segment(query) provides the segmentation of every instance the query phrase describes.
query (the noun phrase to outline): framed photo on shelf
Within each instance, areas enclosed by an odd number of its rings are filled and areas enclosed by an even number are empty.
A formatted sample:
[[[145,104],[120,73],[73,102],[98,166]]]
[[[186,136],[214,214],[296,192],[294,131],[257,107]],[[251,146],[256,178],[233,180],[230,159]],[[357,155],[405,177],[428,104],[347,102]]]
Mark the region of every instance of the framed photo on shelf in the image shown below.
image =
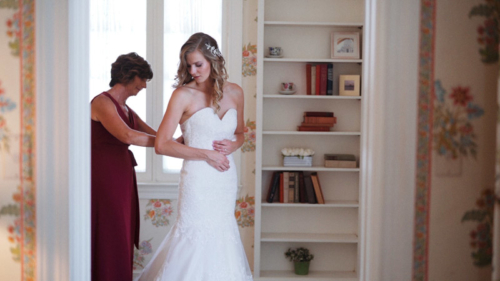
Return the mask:
[[[360,96],[360,75],[340,75],[339,80],[339,95],[342,96]]]
[[[331,32],[331,59],[360,59],[360,32]]]

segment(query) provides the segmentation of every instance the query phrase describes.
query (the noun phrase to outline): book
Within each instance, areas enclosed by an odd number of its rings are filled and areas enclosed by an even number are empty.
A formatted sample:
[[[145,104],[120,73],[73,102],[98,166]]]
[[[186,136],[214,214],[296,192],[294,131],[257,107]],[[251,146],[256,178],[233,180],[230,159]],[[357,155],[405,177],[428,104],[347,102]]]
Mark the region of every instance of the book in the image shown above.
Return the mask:
[[[279,195],[280,199],[279,200],[280,203],[284,203],[284,196],[283,179],[283,172],[280,172],[279,174],[280,178]]]
[[[333,64],[329,63],[327,66],[327,88],[326,95],[333,95]]]
[[[294,203],[295,193],[295,174],[297,173],[293,172],[289,172],[289,186],[288,184],[289,192],[288,203]]]
[[[336,117],[313,117],[305,116],[307,117],[303,117],[304,123],[319,124],[336,124]]]
[[[304,112],[304,117],[334,117],[334,113],[333,112],[329,112],[313,111],[306,111],[308,112]]]
[[[267,198],[266,202],[270,203],[274,202],[274,200],[279,190],[279,172],[273,172],[273,173],[269,187]]]
[[[299,202],[302,203],[306,203],[307,201],[307,196],[305,188],[304,174],[301,170],[298,174],[299,174]]]
[[[312,65],[310,64],[306,64],[306,91],[307,95],[311,95],[311,69]]]
[[[320,71],[320,88],[319,95],[326,95],[327,89],[328,72],[328,68],[327,64],[321,64]]]
[[[283,203],[289,203],[289,172],[283,172],[283,189],[284,193],[283,198],[284,198]]]
[[[312,172],[314,173],[311,173],[311,179],[313,184],[314,190],[318,203],[319,204],[325,204],[325,203],[322,191],[317,173],[316,172]]]
[[[306,203],[314,204],[317,203],[316,199],[313,185],[312,180],[310,175],[304,175],[304,183],[306,195]]]
[[[299,203],[299,173],[297,172],[295,172],[295,180],[294,182],[295,184],[293,188],[294,189],[293,196],[293,202],[295,203]]]
[[[355,155],[351,154],[325,154],[324,156],[325,164],[324,162],[325,167],[334,168],[355,168],[357,167],[357,163]]]
[[[330,131],[331,126],[296,126],[298,127],[298,131]]]
[[[318,95],[320,94],[320,90],[321,70],[321,64],[317,64],[319,65],[316,65],[316,77],[315,81],[316,85],[315,87],[316,91],[316,95]]]
[[[316,66],[311,66],[311,95],[316,95],[316,82],[315,84],[316,78]]]

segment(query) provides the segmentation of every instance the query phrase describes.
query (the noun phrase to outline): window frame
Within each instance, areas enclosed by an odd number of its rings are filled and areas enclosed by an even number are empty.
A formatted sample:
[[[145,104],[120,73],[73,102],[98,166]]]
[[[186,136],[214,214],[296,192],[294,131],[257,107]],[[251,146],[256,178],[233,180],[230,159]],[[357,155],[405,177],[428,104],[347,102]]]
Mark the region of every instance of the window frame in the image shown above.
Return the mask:
[[[165,87],[163,79],[163,62],[164,58],[163,54],[164,26],[164,0],[147,0],[147,7],[146,59],[149,61],[161,62],[152,65],[155,78],[148,83],[148,88],[146,98],[146,122],[156,129],[159,127],[163,117],[163,95]],[[241,72],[242,58],[241,50],[242,44],[243,6],[243,0],[222,0],[222,33],[220,45],[223,52],[230,81],[241,86],[242,78]],[[157,188],[171,187],[176,189],[179,179],[179,173],[167,173],[163,172],[163,164],[162,156],[156,155],[153,148],[146,148],[146,172],[136,172],[139,186],[142,186],[143,191],[158,193]],[[240,169],[241,159],[241,151],[239,150],[233,154],[237,168],[239,180],[241,173]]]

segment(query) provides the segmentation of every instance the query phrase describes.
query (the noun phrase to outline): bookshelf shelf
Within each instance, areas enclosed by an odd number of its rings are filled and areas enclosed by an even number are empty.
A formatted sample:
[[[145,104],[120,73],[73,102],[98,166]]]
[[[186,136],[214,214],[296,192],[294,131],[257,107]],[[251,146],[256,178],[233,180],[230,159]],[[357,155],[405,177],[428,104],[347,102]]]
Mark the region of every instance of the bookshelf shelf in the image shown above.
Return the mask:
[[[353,271],[310,271],[308,275],[306,276],[295,275],[293,271],[284,271],[275,270],[271,271],[262,271],[260,280],[265,281],[276,281],[297,280],[320,281],[358,281],[357,273]]]
[[[335,59],[315,58],[290,58],[284,57],[282,58],[264,58],[264,62],[307,62],[328,63],[361,63],[364,61],[361,59]]]
[[[301,131],[262,131],[263,135],[295,135],[300,136],[304,135],[325,136],[359,136],[362,134],[359,132],[337,132],[333,131],[327,132],[321,132]]]
[[[337,100],[335,99],[342,100],[361,100],[363,96],[339,96],[319,95],[263,95],[263,98],[284,99],[332,99]]]
[[[327,172],[358,172],[361,170],[358,168],[330,168],[314,166],[312,167],[294,167],[274,166],[263,166],[262,169],[264,171],[315,171],[320,172],[318,171]]]
[[[261,242],[293,242],[316,243],[358,243],[358,236],[355,234],[328,234],[306,233],[261,233]]]
[[[269,203],[265,202],[261,203],[262,207],[279,208],[355,208],[359,207],[359,203],[358,201],[350,200],[327,200],[326,199],[325,204],[319,204],[297,203]]]
[[[332,32],[360,32],[359,41],[363,44],[363,33],[366,28],[364,12],[365,0],[315,0],[313,5],[310,1],[298,0],[258,0],[258,24],[257,50],[263,50],[257,53],[257,75],[256,114],[255,215],[254,280],[282,281],[293,280],[336,281],[357,281],[364,246],[359,238],[363,206],[360,187],[362,172],[361,168],[324,168],[323,154],[351,154],[360,162],[363,154],[361,144],[364,134],[362,125],[364,96],[369,94],[368,89],[363,88],[360,96],[340,96],[341,75],[364,75],[366,66],[363,55],[358,59],[332,58]],[[293,264],[282,258],[287,248],[306,247],[319,259],[312,262],[309,276],[294,275]],[[314,149],[313,167],[283,167],[280,151],[286,147],[298,147]],[[297,127],[304,123],[316,123],[305,119],[303,113],[308,111],[333,112],[337,120],[331,131],[297,131]],[[290,195],[292,190],[304,201],[304,196],[313,193],[324,199],[325,204],[267,202],[267,196],[277,191]],[[334,95],[305,95],[312,86],[312,66],[323,65],[314,73],[323,75],[315,80],[325,93],[324,66],[328,64],[329,80],[326,90]],[[292,95],[279,95],[280,83],[294,82],[297,92]],[[269,47],[282,47],[283,54],[281,58],[267,56]],[[298,180],[292,182],[296,177],[287,172],[300,172]],[[311,192],[311,175],[315,176]],[[360,50],[370,48],[363,45]],[[285,183],[290,189],[285,191]],[[298,201],[296,197],[289,201]]]
[[[361,28],[363,27],[363,23],[354,23],[332,22],[309,22],[289,21],[264,21],[264,25],[273,26],[309,26],[313,27],[324,26],[334,27],[357,28]]]

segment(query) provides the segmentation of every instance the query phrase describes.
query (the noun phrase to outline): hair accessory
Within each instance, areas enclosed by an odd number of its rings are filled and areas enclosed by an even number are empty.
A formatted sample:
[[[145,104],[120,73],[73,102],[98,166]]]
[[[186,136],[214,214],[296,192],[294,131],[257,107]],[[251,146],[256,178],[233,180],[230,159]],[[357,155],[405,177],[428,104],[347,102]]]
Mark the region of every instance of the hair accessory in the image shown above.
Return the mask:
[[[215,46],[212,46],[208,43],[205,44],[205,45],[208,51],[209,50],[213,55],[217,56],[222,57],[222,54],[219,49],[214,47]]]

